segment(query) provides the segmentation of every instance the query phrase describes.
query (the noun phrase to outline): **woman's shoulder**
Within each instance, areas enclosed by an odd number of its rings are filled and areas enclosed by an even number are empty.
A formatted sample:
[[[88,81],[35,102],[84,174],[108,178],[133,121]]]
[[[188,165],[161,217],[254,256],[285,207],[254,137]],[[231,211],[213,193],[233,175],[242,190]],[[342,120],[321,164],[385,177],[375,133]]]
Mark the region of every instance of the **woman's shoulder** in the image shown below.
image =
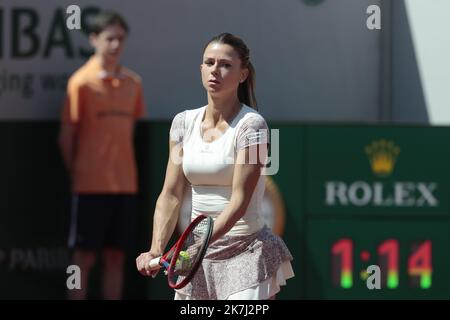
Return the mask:
[[[180,121],[182,118],[185,122],[186,119],[191,119],[197,115],[201,113],[201,112],[205,107],[204,105],[203,107],[187,109],[184,110],[179,112],[174,116],[173,121]]]
[[[203,110],[204,110],[205,106],[203,107],[191,109],[187,109],[176,114],[173,119],[170,131],[170,135],[172,140],[180,142],[184,139],[186,135],[189,136],[193,130],[193,127],[196,119],[201,115]]]
[[[243,105],[243,109],[239,120],[238,125],[251,126],[258,126],[256,127],[267,126],[266,121],[264,117],[256,110],[246,105]]]

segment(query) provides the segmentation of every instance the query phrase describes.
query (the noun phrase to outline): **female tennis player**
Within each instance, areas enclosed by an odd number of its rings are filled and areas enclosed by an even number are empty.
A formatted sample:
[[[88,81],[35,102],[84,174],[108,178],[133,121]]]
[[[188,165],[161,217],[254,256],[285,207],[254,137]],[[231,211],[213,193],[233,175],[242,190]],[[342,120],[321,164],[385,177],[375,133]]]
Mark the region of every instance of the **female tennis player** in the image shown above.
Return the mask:
[[[205,47],[200,68],[203,85],[207,92],[208,104],[202,107],[182,112],[174,117],[170,131],[170,152],[163,189],[157,201],[154,216],[151,248],[136,259],[137,268],[141,274],[154,276],[155,272],[150,266],[151,260],[162,255],[174,231],[179,215],[185,184],[190,183],[192,190],[192,220],[201,215],[213,216],[214,226],[209,246],[200,267],[190,282],[182,288],[175,290],[175,299],[184,300],[198,299],[243,300],[273,299],[287,279],[294,276],[291,264],[292,256],[282,239],[275,235],[264,225],[260,216],[266,176],[261,174],[267,157],[268,143],[268,127],[265,120],[256,110],[256,102],[254,90],[255,72],[250,60],[249,50],[244,41],[228,32],[212,38]]]

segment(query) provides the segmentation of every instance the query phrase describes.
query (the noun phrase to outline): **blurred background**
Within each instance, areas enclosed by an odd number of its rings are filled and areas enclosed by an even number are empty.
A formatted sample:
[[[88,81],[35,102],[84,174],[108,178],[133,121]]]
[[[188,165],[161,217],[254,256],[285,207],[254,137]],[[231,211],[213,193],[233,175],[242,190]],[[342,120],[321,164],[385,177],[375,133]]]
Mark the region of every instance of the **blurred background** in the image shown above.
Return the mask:
[[[0,299],[65,299],[69,252],[66,248],[70,206],[69,180],[57,145],[59,118],[68,77],[92,54],[88,41],[89,21],[99,10],[112,9],[121,13],[131,27],[122,63],[142,76],[148,116],[135,127],[135,142],[139,176],[139,231],[136,235],[136,249],[128,255],[124,299],[173,299],[173,294],[163,276],[153,279],[142,278],[135,269],[134,258],[149,248],[153,209],[162,186],[167,158],[168,131],[172,119],[177,112],[206,105],[206,95],[201,83],[199,69],[204,45],[216,34],[229,31],[243,38],[251,50],[251,59],[256,69],[256,92],[260,112],[268,121],[270,128],[279,130],[279,171],[268,179],[264,214],[269,225],[284,239],[294,256],[293,264],[296,275],[277,296],[281,299],[450,299],[450,171],[450,127],[450,27],[447,22],[450,2],[445,0],[245,0],[191,0],[119,1],[3,0],[0,5],[0,171]],[[81,8],[81,31],[66,28],[67,7],[74,4]],[[378,265],[381,271],[381,290],[367,288],[369,265]],[[89,290],[91,299],[99,299],[100,271],[96,266]]]

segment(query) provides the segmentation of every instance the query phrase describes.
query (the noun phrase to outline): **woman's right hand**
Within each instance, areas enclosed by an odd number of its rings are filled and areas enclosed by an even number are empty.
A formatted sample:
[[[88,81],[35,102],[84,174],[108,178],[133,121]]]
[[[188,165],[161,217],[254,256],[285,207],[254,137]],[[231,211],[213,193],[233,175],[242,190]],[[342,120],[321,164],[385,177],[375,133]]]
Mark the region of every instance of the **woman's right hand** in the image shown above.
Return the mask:
[[[145,276],[149,276],[156,277],[156,276],[160,269],[152,270],[150,270],[150,261],[155,258],[157,258],[161,256],[161,254],[153,253],[150,251],[142,253],[136,258],[136,266],[138,270],[141,274]]]

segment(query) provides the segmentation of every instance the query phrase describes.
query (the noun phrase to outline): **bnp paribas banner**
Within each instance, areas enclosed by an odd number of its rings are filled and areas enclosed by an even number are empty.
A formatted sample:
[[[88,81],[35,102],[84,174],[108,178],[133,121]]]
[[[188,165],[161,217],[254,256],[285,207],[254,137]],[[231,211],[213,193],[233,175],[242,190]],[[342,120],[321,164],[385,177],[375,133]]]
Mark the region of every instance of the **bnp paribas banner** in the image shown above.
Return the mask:
[[[99,10],[106,7],[120,10],[126,7],[126,3],[119,7],[117,1],[112,1],[108,7],[104,1],[97,3],[93,1],[77,1],[75,5],[68,1],[48,0],[42,1],[8,0],[0,2],[0,118],[5,120],[44,119],[53,119],[59,116],[68,77],[93,53],[88,40],[89,27],[91,19]]]
[[[450,134],[446,128],[395,127],[360,127],[356,126],[338,127],[329,126],[325,127],[316,126],[310,129],[307,144],[307,157],[308,211],[311,215],[332,214],[336,213],[361,215],[374,213],[387,215],[404,214],[450,215],[450,174],[448,167],[450,160],[450,149],[448,145]]]
[[[126,40],[122,63],[141,75],[149,120],[170,120],[180,111],[201,106],[207,100],[201,81],[199,67],[204,46],[215,34],[230,32],[242,37],[251,49],[251,60],[257,71],[257,96],[261,111],[268,120],[287,121],[306,119],[331,120],[374,121],[374,110],[378,109],[379,76],[379,51],[372,49],[379,46],[381,32],[367,28],[368,8],[381,0],[328,1],[316,0],[293,0],[285,1],[261,0],[228,0],[225,13],[222,1],[200,0],[126,0],[0,0],[0,120],[54,120],[58,118],[68,77],[92,54],[88,36],[92,19],[99,10],[107,9],[119,12],[129,24],[130,33]],[[345,101],[338,110],[334,107],[336,101]],[[300,103],[303,108],[293,108],[293,103]],[[351,36],[341,30],[351,30]],[[342,83],[347,83],[347,89],[342,89]],[[272,64],[277,56],[277,66]],[[349,90],[357,85],[359,90]]]

